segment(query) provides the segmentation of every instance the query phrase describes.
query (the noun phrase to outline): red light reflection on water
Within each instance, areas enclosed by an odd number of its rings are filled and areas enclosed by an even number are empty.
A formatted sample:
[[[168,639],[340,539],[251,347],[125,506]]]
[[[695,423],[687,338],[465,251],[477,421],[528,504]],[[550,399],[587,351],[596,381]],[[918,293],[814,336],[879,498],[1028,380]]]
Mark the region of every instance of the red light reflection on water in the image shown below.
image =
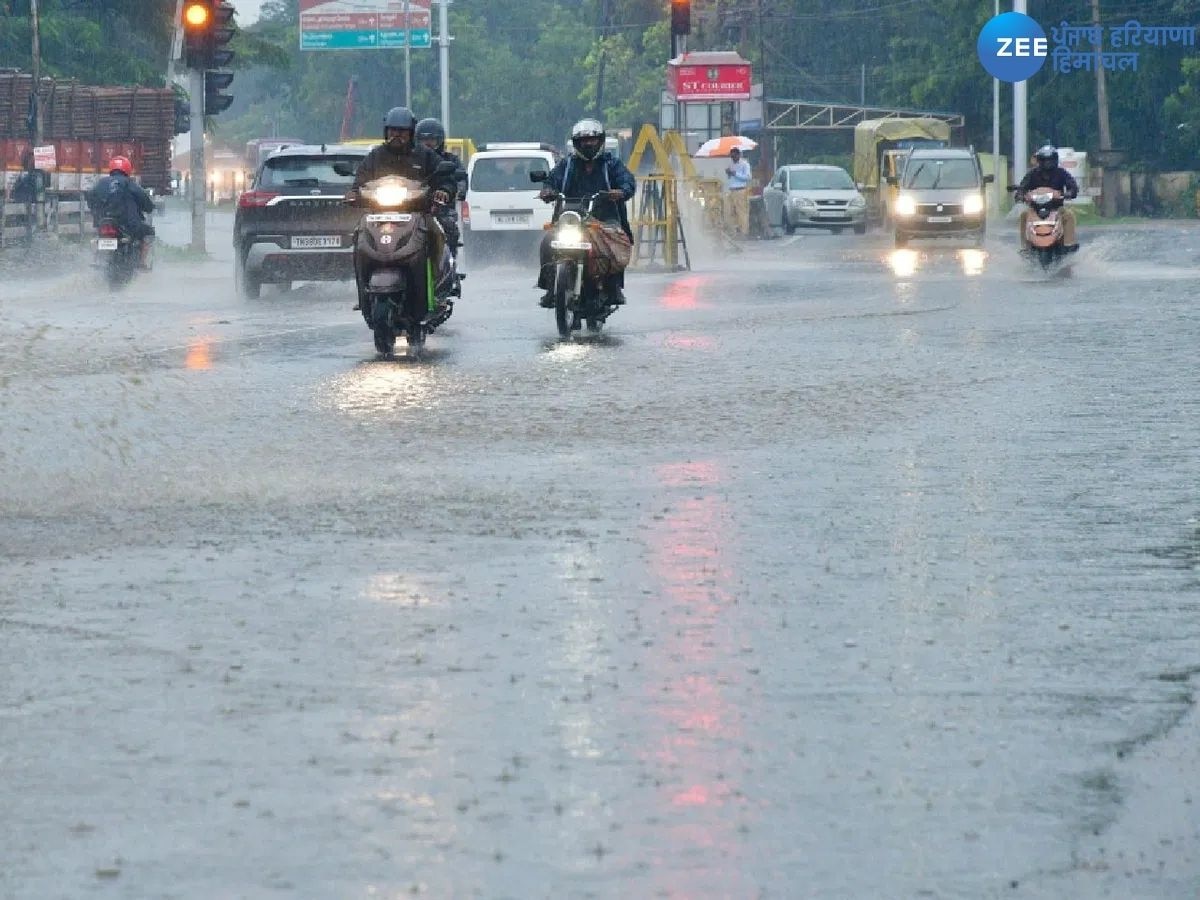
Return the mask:
[[[186,369],[196,371],[208,370],[212,368],[212,358],[211,339],[201,338],[189,344],[186,352],[185,363]]]
[[[659,302],[662,307],[675,310],[695,309],[704,307],[708,305],[699,299],[700,290],[711,281],[711,276],[705,275],[690,275],[673,280],[665,289],[660,297]]]
[[[745,839],[739,828],[750,814],[737,777],[744,738],[740,715],[741,690],[730,665],[741,645],[730,625],[735,562],[733,509],[723,496],[727,478],[717,461],[701,460],[666,464],[654,467],[656,513],[649,526],[649,572],[659,591],[660,637],[643,660],[649,696],[645,697],[643,760],[662,775],[659,801],[663,826],[656,837],[662,860],[685,860],[702,850],[714,860],[713,867],[663,868],[656,887],[672,895],[688,896],[715,891],[716,895],[751,896],[756,892],[740,867],[731,864],[743,854]]]
[[[713,337],[706,335],[692,335],[672,332],[663,337],[663,346],[671,349],[684,350],[693,350],[710,351],[716,349],[716,342]]]

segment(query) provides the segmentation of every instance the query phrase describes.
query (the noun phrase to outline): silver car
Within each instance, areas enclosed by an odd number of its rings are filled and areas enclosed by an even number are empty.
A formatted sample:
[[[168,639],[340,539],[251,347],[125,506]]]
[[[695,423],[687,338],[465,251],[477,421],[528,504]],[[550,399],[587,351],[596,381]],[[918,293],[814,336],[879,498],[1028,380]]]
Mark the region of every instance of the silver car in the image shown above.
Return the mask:
[[[781,228],[788,234],[793,234],[798,227],[812,227],[827,228],[837,234],[847,227],[852,227],[857,235],[866,232],[866,202],[849,174],[840,167],[825,165],[791,165],[781,167],[762,192],[768,221],[771,226]]]

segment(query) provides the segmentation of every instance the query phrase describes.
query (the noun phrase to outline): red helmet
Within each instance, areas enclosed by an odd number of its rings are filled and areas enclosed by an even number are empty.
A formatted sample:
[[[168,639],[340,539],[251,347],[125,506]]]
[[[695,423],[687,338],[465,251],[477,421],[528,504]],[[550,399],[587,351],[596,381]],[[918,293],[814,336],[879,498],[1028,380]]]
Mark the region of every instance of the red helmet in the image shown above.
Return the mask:
[[[123,156],[114,156],[109,163],[109,170],[110,174],[119,171],[128,176],[132,176],[133,168],[129,159]]]

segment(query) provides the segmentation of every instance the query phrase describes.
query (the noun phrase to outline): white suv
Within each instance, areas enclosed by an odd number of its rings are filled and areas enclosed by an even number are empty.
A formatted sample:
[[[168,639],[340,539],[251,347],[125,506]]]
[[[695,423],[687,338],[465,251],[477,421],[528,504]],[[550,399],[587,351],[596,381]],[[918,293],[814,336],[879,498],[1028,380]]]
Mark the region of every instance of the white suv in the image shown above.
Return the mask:
[[[489,143],[472,155],[468,164],[468,189],[462,208],[463,239],[467,254],[473,263],[489,256],[496,256],[501,243],[506,242],[518,249],[522,263],[531,247],[535,248],[550,221],[553,207],[537,199],[542,185],[530,181],[529,174],[535,171],[550,171],[558,160],[558,153],[551,145],[535,143]]]

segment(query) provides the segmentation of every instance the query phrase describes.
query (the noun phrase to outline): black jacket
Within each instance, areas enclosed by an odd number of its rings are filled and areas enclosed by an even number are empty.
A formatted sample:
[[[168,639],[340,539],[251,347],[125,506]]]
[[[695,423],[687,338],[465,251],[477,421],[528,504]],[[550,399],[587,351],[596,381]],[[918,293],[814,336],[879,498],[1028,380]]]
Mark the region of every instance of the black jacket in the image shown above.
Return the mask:
[[[1026,174],[1019,185],[1019,194],[1022,198],[1027,192],[1040,187],[1048,187],[1062,192],[1065,199],[1071,199],[1077,196],[1079,192],[1078,184],[1072,176],[1061,166],[1047,172],[1036,166]]]
[[[442,160],[454,163],[456,167],[452,177],[457,186],[457,193],[452,196],[456,199],[461,200],[465,199],[466,194],[468,187],[468,177],[467,172],[459,156],[447,150],[442,150],[440,153]]]
[[[95,219],[110,217],[124,228],[133,229],[143,221],[144,214],[154,212],[154,204],[144,189],[134,180],[123,174],[103,176],[87,193],[86,199]]]
[[[435,170],[442,160],[438,153],[423,146],[415,146],[407,152],[396,152],[386,144],[380,144],[371,150],[359,166],[353,184],[354,191],[370,181],[389,175],[395,175],[430,184],[436,190],[440,189],[453,197],[456,189],[453,176],[435,176]]]
[[[631,235],[626,209],[626,202],[634,196],[636,185],[634,176],[618,158],[605,150],[589,163],[573,154],[560,160],[550,173],[544,185],[572,199],[585,198],[597,192],[620,189],[626,200],[619,202],[606,199],[598,200],[594,206],[594,217],[603,221],[618,222],[627,233]]]

